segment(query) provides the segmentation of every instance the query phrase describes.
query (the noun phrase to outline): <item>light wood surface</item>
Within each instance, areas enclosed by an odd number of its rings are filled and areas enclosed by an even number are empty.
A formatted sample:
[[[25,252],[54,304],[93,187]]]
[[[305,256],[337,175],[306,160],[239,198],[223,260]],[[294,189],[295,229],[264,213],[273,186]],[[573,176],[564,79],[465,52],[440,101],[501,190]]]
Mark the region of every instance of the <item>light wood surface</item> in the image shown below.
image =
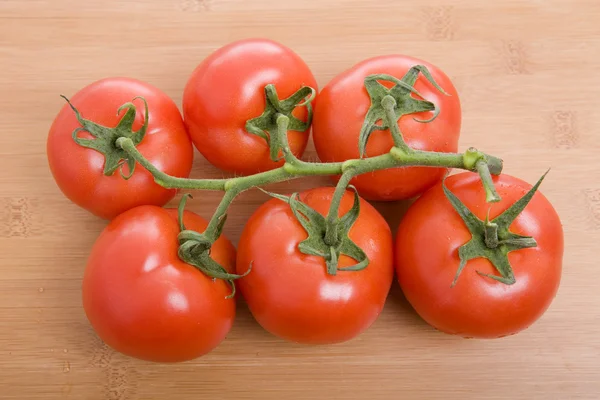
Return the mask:
[[[365,0],[0,0],[0,399],[10,399],[366,399],[600,399],[600,301],[598,251],[600,240],[600,112],[598,90],[600,83],[600,2],[593,0],[419,1]],[[235,326],[226,341],[211,354],[195,361],[176,365],[158,365],[129,359],[105,347],[89,327],[81,306],[80,284],[88,251],[105,223],[68,202],[56,187],[47,167],[45,140],[50,123],[63,103],[58,94],[71,95],[93,80],[116,75],[136,77],[162,88],[180,105],[183,87],[193,68],[212,50],[238,38],[266,36],[292,47],[308,62],[322,87],[336,74],[362,59],[379,54],[404,53],[428,60],[446,70],[457,86],[464,109],[461,151],[472,145],[505,158],[505,171],[533,183],[549,166],[553,168],[541,188],[562,217],[565,235],[564,275],[559,293],[548,312],[530,329],[516,336],[492,341],[463,340],[434,331],[412,312],[395,284],[382,316],[369,331],[346,344],[318,347],[293,345],[276,339],[260,329],[241,302]],[[237,243],[243,223],[266,196],[254,192],[243,195],[232,207],[225,234]],[[209,218],[220,194],[202,194],[190,204],[191,209]],[[307,179],[275,186],[275,190],[296,190],[329,183],[327,179]],[[406,204],[377,204],[395,229]],[[193,176],[222,176],[196,154]],[[311,144],[307,157],[316,156]]]

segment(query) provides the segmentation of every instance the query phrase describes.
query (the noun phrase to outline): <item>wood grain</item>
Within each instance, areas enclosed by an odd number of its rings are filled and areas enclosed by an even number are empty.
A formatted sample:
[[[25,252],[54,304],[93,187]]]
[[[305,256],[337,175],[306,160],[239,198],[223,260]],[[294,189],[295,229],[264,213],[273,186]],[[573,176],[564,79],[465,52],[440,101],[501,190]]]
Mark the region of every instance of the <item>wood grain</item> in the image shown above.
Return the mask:
[[[600,139],[600,111],[597,90],[600,85],[600,3],[594,0],[414,1],[311,0],[295,1],[245,0],[0,0],[0,399],[309,399],[597,399],[600,395],[600,291],[597,284],[600,231]],[[254,322],[242,302],[236,324],[227,340],[213,353],[196,361],[175,365],[156,365],[125,358],[106,347],[92,332],[81,308],[80,283],[89,248],[105,223],[72,205],[62,196],[50,176],[45,155],[45,140],[50,123],[62,104],[59,94],[71,95],[92,80],[115,75],[136,77],[162,88],[179,104],[188,73],[210,52],[231,40],[254,36],[270,37],[292,47],[308,62],[322,87],[336,74],[360,60],[377,54],[403,53],[426,59],[444,68],[457,85],[465,113],[460,149],[475,145],[506,160],[506,172],[532,182],[549,167],[553,169],[541,188],[562,216],[566,245],[563,281],[558,295],[543,319],[518,336],[490,341],[464,340],[438,333],[421,321],[394,287],[383,314],[371,329],[351,342],[333,346],[311,347],[288,344],[271,337]],[[257,191],[243,195],[233,206],[225,233],[236,243],[245,219],[266,198]],[[208,218],[218,201],[218,194],[206,194],[191,203],[192,209]],[[377,204],[394,228],[407,204]],[[298,190],[329,182],[323,178],[276,185],[274,190]],[[196,154],[193,176],[222,176]],[[312,146],[306,157],[315,158]]]

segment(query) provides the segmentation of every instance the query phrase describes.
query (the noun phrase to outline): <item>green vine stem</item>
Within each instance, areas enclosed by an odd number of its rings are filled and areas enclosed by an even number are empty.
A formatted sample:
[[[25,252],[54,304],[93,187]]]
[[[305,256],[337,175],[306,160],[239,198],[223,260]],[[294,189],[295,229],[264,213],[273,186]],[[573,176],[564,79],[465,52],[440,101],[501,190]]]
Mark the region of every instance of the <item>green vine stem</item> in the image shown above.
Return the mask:
[[[353,169],[347,169],[342,175],[336,187],[330,206],[326,219],[325,235],[324,240],[325,244],[332,246],[336,245],[339,240],[338,233],[338,225],[339,217],[338,213],[341,200],[348,186],[350,181],[355,175]]]
[[[385,111],[385,115],[386,125],[390,127],[390,131],[396,147],[403,151],[407,153],[411,151],[410,147],[405,142],[396,121],[398,117],[395,109],[397,104],[395,99],[391,95],[387,95],[381,100],[381,104]]]
[[[321,255],[326,259],[328,272],[333,274],[338,270],[337,263],[340,254],[346,254],[357,260],[357,264],[348,270],[360,270],[369,264],[362,251],[348,237],[348,232],[358,215],[359,206],[358,197],[355,191],[355,205],[351,211],[340,217],[339,210],[340,202],[352,178],[358,175],[391,168],[415,166],[462,169],[479,173],[486,192],[487,201],[497,201],[499,197],[494,187],[491,175],[501,174],[503,160],[471,148],[464,153],[443,153],[411,149],[405,142],[398,126],[398,119],[405,115],[431,110],[433,117],[428,120],[417,120],[426,124],[436,117],[440,110],[431,102],[410,97],[412,93],[422,97],[413,86],[420,72],[439,92],[446,93],[435,82],[424,66],[414,66],[401,80],[387,75],[371,75],[365,79],[365,86],[371,98],[372,104],[361,130],[359,142],[360,158],[339,162],[326,163],[301,161],[290,151],[287,135],[288,130],[306,130],[311,121],[303,122],[290,115],[295,107],[307,107],[311,113],[310,103],[315,94],[314,89],[305,87],[287,99],[280,101],[272,84],[265,87],[267,109],[261,116],[248,121],[247,126],[252,128],[250,133],[263,135],[271,143],[271,158],[283,158],[285,162],[281,167],[252,175],[219,179],[191,179],[170,176],[152,165],[136,148],[147,128],[147,117],[143,129],[139,132],[132,132],[129,122],[135,114],[135,108],[129,102],[118,110],[127,110],[119,126],[114,129],[99,126],[85,119],[72,107],[82,126],[73,133],[77,142],[76,132],[94,128],[98,133],[95,137],[103,140],[101,150],[110,155],[116,154],[132,168],[137,162],[152,174],[156,183],[166,188],[175,189],[224,191],[224,195],[204,232],[198,233],[187,231],[182,227],[180,252],[186,261],[202,270],[208,271],[210,276],[224,276],[233,286],[234,275],[228,275],[209,261],[210,246],[220,237],[226,219],[229,206],[239,194],[252,188],[303,177],[322,175],[339,175],[340,179],[335,190],[327,216],[321,217],[313,210],[303,205],[293,196],[272,195],[288,202],[298,216],[304,215],[302,223],[311,234],[310,240],[302,246],[311,253]],[[365,157],[366,144],[371,132],[388,128],[394,140],[394,145],[388,153],[372,157]],[[395,85],[389,89],[381,84],[382,79]],[[80,144],[92,148],[97,144],[85,142]]]
[[[465,153],[445,153],[413,150],[408,154],[393,146],[389,153],[374,157],[362,159],[353,159],[342,162],[324,163],[315,163],[298,160],[298,163],[286,163],[281,167],[249,176],[215,179],[190,179],[170,176],[159,170],[148,161],[136,148],[134,143],[129,138],[121,137],[115,143],[153,175],[156,183],[166,188],[179,189],[225,191],[238,187],[242,191],[248,188],[270,184],[303,177],[314,176],[340,175],[349,168],[356,167],[357,171],[355,175],[391,168],[411,166],[422,166],[460,169],[477,172],[476,167],[466,164]],[[483,153],[479,153],[486,156],[486,164],[493,175],[499,175],[503,167],[502,159]]]
[[[166,188],[177,189],[227,191],[234,191],[238,194],[251,188],[279,182],[311,176],[318,176],[341,175],[350,168],[355,168],[353,176],[385,169],[412,166],[451,168],[460,169],[477,172],[476,166],[465,163],[469,158],[466,153],[445,153],[415,150],[407,153],[396,147],[392,147],[390,152],[379,156],[361,159],[353,159],[342,162],[324,163],[315,163],[298,160],[298,162],[286,162],[282,167],[248,176],[217,179],[191,179],[175,177],[168,175],[154,167],[136,148],[132,140],[123,136],[116,141],[116,145],[121,148],[154,176],[156,183]],[[485,163],[492,174],[497,175],[501,173],[503,164],[501,159],[484,153],[478,153],[485,157]]]

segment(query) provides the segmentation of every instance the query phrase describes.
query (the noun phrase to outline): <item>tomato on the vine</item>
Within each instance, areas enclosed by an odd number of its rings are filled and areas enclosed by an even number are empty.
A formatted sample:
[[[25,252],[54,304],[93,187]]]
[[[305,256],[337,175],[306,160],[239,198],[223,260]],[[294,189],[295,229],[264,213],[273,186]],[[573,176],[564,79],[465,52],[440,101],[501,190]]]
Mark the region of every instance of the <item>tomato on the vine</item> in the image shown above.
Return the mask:
[[[125,212],[111,221],[96,241],[90,255],[83,280],[83,306],[89,321],[101,339],[109,346],[126,355],[146,360],[161,362],[173,362],[189,360],[209,352],[222,342],[232,326],[235,315],[235,300],[230,298],[231,288],[226,281],[212,279],[192,266],[181,261],[178,256],[178,240],[179,228],[176,210],[159,208],[155,206],[141,206]],[[235,249],[228,239],[222,236],[212,245],[210,256],[231,273],[234,269]],[[186,211],[184,217],[185,228],[201,232],[207,227],[207,222],[196,214]]]
[[[96,150],[84,147],[75,142],[72,135],[77,128],[81,128],[75,113],[66,103],[56,117],[49,131],[47,142],[47,153],[50,169],[59,188],[72,202],[100,217],[110,219],[131,208],[145,204],[163,206],[174,197],[177,191],[164,188],[155,183],[152,174],[140,167],[135,168],[133,175],[126,181],[118,169],[108,176],[103,173],[105,166],[105,156]],[[132,130],[140,130],[144,124],[144,101],[138,97],[143,97],[148,105],[148,127],[145,135],[137,147],[140,153],[161,171],[173,176],[189,177],[193,159],[193,148],[177,106],[165,93],[147,83],[128,78],[107,78],[95,82],[83,88],[70,99],[72,105],[80,112],[82,117],[104,127],[115,128],[123,119],[125,111],[118,109],[131,101],[136,109]],[[90,133],[82,130],[76,136],[84,139],[95,139]],[[130,171],[125,164],[122,168],[126,176]]]
[[[289,204],[278,199],[271,199],[265,203],[251,216],[242,233],[238,248],[236,267],[238,274],[244,274],[251,265],[251,273],[236,282],[252,313],[261,326],[276,336],[295,342],[317,344],[334,343],[349,340],[367,329],[376,319],[382,310],[393,279],[393,243],[390,229],[386,222],[373,206],[360,198],[360,214],[349,232],[349,238],[364,251],[370,262],[365,269],[358,271],[338,271],[336,275],[327,275],[324,257],[303,254],[297,246],[309,235],[293,214]],[[299,200],[323,215],[327,214],[335,188],[324,187],[309,190],[299,194]],[[343,214],[349,210],[353,203],[353,196],[347,191],[342,198],[339,213]],[[352,258],[342,255],[339,259],[339,267],[343,268],[356,263]]]
[[[472,233],[446,196],[441,182],[429,189],[410,207],[399,226],[395,248],[396,268],[399,282],[407,299],[421,317],[430,324],[441,331],[466,337],[491,338],[514,334],[530,326],[547,310],[557,292],[561,277],[563,249],[563,233],[559,216],[542,192],[536,192],[520,214],[513,220],[508,220],[510,232],[519,240],[536,240],[533,246],[508,252],[508,262],[512,268],[509,274],[509,284],[497,281],[499,273],[489,259],[491,249],[485,249],[487,258],[477,257],[468,260],[459,274],[459,248],[472,240]],[[465,207],[481,221],[485,221],[489,209],[489,219],[492,223],[531,189],[531,185],[517,178],[504,174],[492,178],[502,201],[488,205],[480,178],[476,173],[466,172],[448,177],[445,182],[447,189],[462,201]],[[496,259],[505,260],[507,247],[499,245]],[[479,237],[480,244],[485,240]]]
[[[265,86],[273,83],[280,100],[289,97],[304,86],[309,86],[316,90],[318,84],[306,63],[293,51],[279,43],[265,39],[247,39],[234,42],[219,49],[203,60],[193,72],[186,85],[183,98],[183,107],[184,119],[195,146],[210,163],[223,170],[238,174],[247,175],[272,169],[283,165],[283,161],[271,161],[269,144],[264,138],[248,132],[245,127],[247,121],[262,115],[266,107]],[[301,157],[307,145],[309,134],[309,129],[303,132],[289,129],[287,133],[290,149],[297,157]],[[296,107],[291,114],[305,122],[309,115],[306,107]]]
[[[359,134],[371,102],[364,83],[366,77],[373,74],[386,74],[402,79],[413,66],[424,65],[439,86],[446,91],[448,95],[441,93],[420,73],[413,86],[427,100],[435,104],[440,111],[436,119],[425,124],[414,119],[427,120],[433,116],[432,111],[425,111],[401,116],[397,123],[406,143],[413,149],[443,152],[453,152],[457,151],[461,122],[461,109],[457,91],[448,77],[441,69],[425,61],[402,55],[389,55],[368,59],[339,74],[320,91],[315,107],[313,123],[313,138],[319,158],[324,162],[339,162],[351,159],[359,158]],[[405,199],[416,196],[442,179],[447,170],[443,168],[421,167],[403,167],[363,174],[353,179],[351,183],[357,188],[361,196],[369,200],[386,201]],[[366,147],[366,156],[371,157],[387,153],[395,145],[389,130],[376,130],[371,134]],[[386,88],[392,85],[388,82],[381,82]]]

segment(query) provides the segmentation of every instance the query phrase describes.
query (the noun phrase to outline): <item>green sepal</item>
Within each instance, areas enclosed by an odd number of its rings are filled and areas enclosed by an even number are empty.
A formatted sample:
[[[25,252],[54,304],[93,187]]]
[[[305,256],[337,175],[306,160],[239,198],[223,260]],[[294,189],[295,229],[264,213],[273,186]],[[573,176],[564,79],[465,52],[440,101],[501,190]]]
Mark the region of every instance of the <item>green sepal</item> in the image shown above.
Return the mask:
[[[279,100],[274,84],[269,84],[264,87],[265,93],[265,111],[258,117],[250,119],[246,122],[245,127],[247,132],[258,136],[264,139],[270,147],[270,159],[277,162],[280,158],[279,154],[282,149],[282,144],[280,140],[274,140],[278,132],[277,117],[281,115],[286,115],[289,119],[287,130],[306,132],[312,123],[313,112],[311,103],[316,95],[315,89],[305,86],[301,88],[289,97],[283,100]],[[292,113],[295,108],[306,106],[308,112],[307,121],[302,121],[295,117]]]
[[[338,242],[334,245],[329,245],[324,241],[327,224],[326,218],[318,212],[299,200],[298,193],[293,193],[290,197],[261,190],[271,196],[289,204],[293,214],[308,234],[307,238],[298,244],[298,250],[304,254],[321,257],[325,259],[328,275],[336,275],[338,271],[359,271],[369,266],[369,261],[365,252],[349,238],[349,232],[360,214],[360,201],[359,196],[355,188],[350,186],[354,193],[354,202],[352,208],[345,214],[337,220],[335,226],[338,232]],[[344,254],[355,260],[356,264],[346,267],[338,267],[339,257]]]
[[[444,193],[469,230],[472,236],[470,240],[459,248],[458,252],[460,263],[451,287],[455,285],[459,277],[469,260],[481,257],[488,259],[497,271],[499,275],[486,274],[479,271],[476,272],[481,275],[508,285],[512,285],[516,282],[513,270],[508,258],[508,253],[522,249],[536,247],[537,243],[533,237],[523,236],[510,232],[509,228],[512,223],[529,203],[541,184],[547,173],[547,171],[528,192],[500,215],[490,221],[488,215],[484,222],[474,215],[459,198],[446,187],[445,180],[442,185]]]
[[[127,180],[133,175],[136,162],[122,149],[115,144],[118,138],[123,137],[131,139],[135,146],[142,142],[148,128],[148,105],[146,101],[143,97],[136,97],[130,102],[124,104],[116,110],[118,115],[125,111],[122,116],[116,127],[112,128],[106,127],[84,118],[79,111],[70,101],[67,97],[61,95],[67,102],[75,114],[77,119],[81,126],[76,128],[72,133],[72,138],[78,145],[95,150],[103,154],[105,158],[103,172],[105,176],[111,176],[118,168],[122,177]],[[132,101],[139,99],[143,101],[145,109],[143,126],[137,131],[133,131],[133,126],[136,116],[136,108]],[[80,132],[87,132],[95,138],[93,139],[82,138],[78,136]],[[122,166],[128,164],[129,173],[124,175]]]
[[[390,75],[382,74],[376,74],[367,76],[364,81],[365,87],[369,95],[371,101],[371,105],[365,117],[359,136],[359,154],[362,159],[365,155],[367,143],[372,133],[376,130],[384,130],[389,128],[385,118],[385,110],[382,105],[382,101],[387,95],[392,96],[396,103],[394,107],[397,118],[396,121],[403,116],[420,112],[429,111],[434,111],[433,116],[427,120],[421,120],[414,118],[417,122],[427,123],[433,121],[438,115],[440,110],[431,102],[414,98],[412,94],[418,95],[421,99],[425,98],[413,87],[420,73],[438,90],[444,94],[448,95],[436,82],[426,67],[421,65],[415,65],[407,72],[402,79],[398,79]],[[387,81],[395,84],[389,89],[378,81]]]
[[[178,238],[179,243],[178,254],[179,258],[186,263],[194,267],[206,275],[214,279],[219,279],[226,280],[231,287],[232,291],[226,298],[234,298],[236,291],[235,280],[245,277],[251,272],[252,265],[243,275],[228,273],[225,268],[210,257],[211,249],[213,243],[202,233],[186,229],[183,220],[183,215],[187,199],[192,197],[186,193],[181,200],[178,209],[178,220],[180,231]],[[226,214],[219,220],[218,231],[219,237],[226,219]]]

